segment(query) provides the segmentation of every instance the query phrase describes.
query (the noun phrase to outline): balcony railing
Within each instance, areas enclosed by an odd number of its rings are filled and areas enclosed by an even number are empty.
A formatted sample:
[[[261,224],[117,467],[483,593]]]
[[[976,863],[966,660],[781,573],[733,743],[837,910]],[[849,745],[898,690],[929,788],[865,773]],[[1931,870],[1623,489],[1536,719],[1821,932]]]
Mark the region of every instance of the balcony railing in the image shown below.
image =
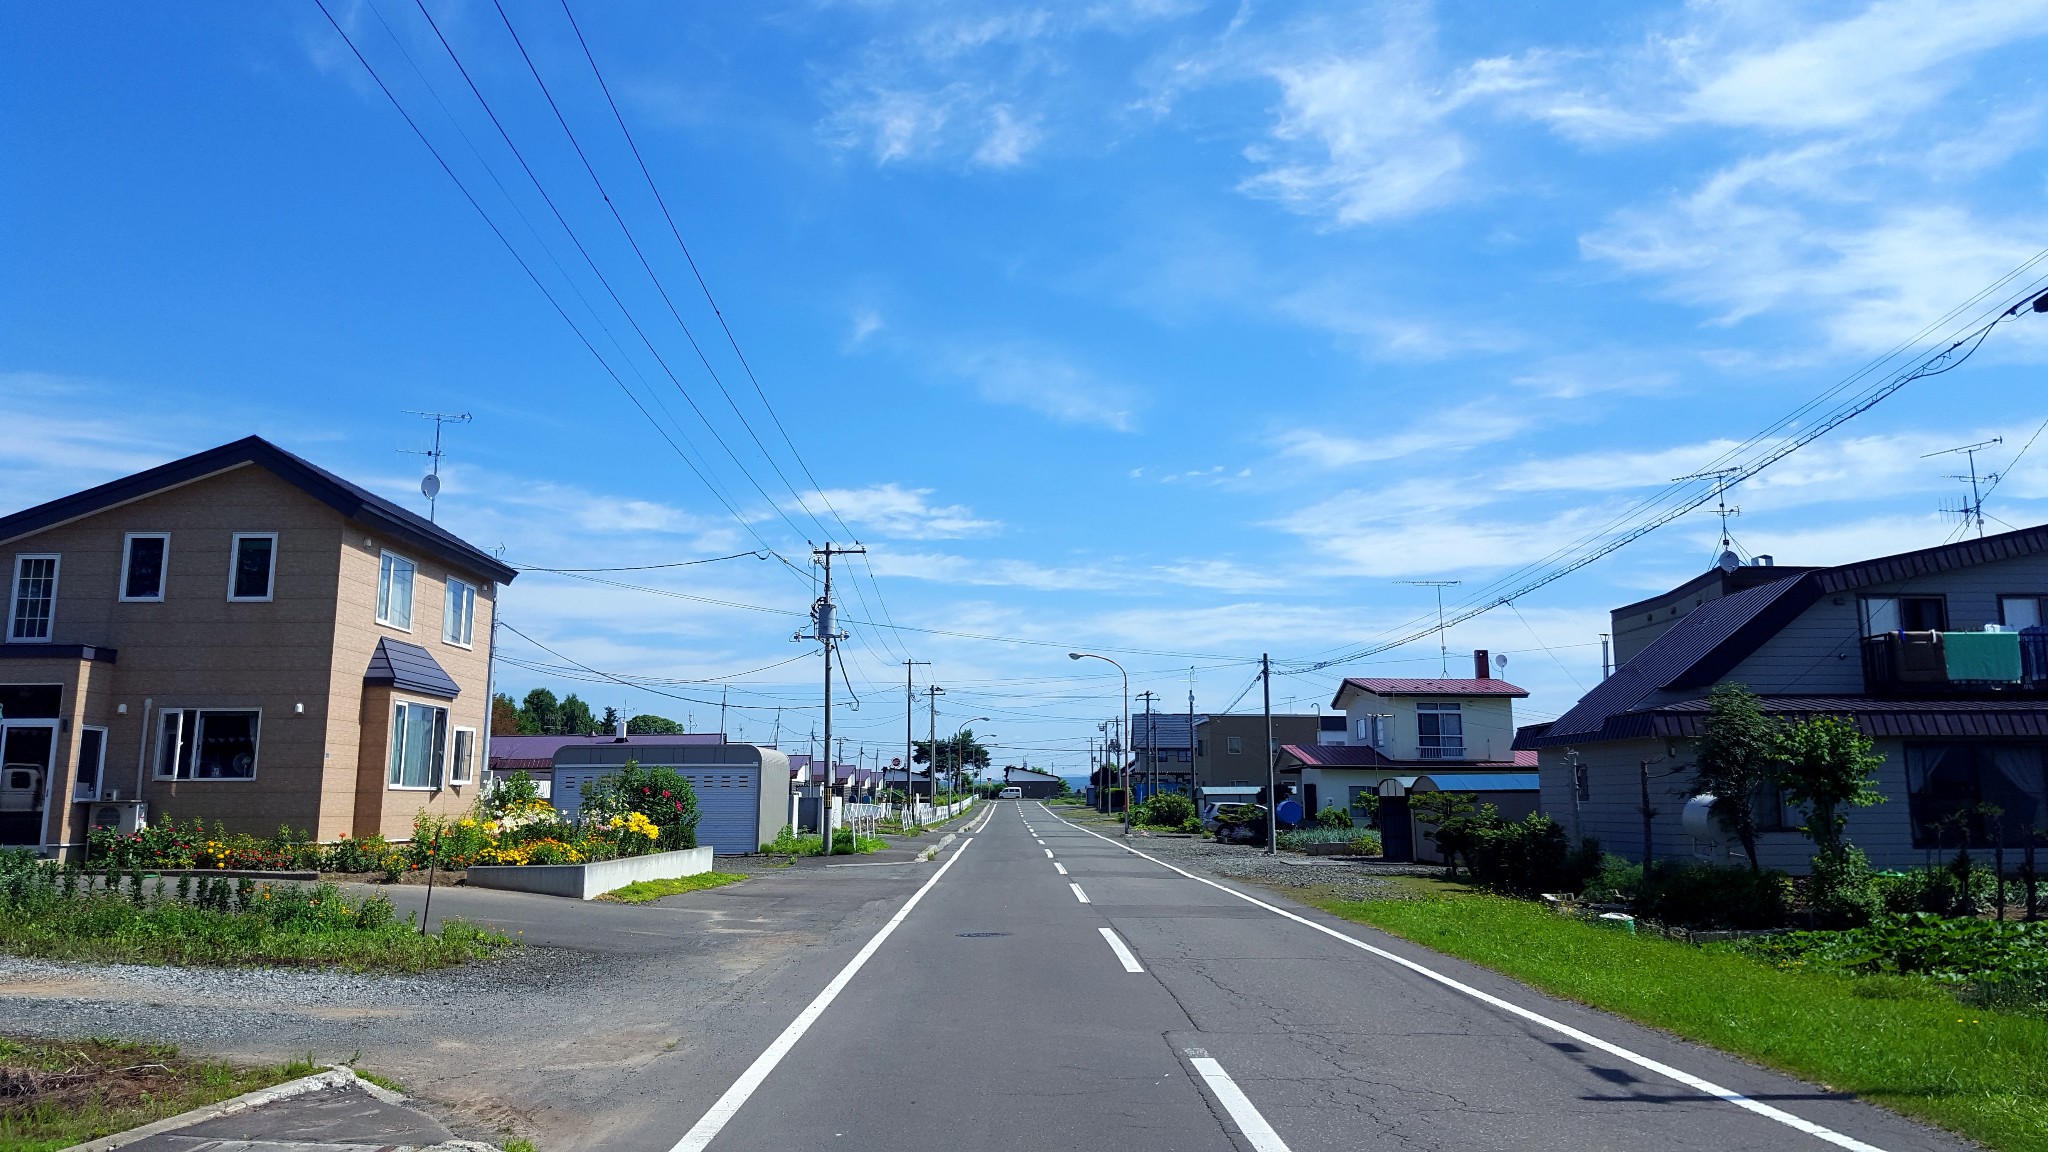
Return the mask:
[[[1862,638],[1861,653],[1865,692],[1870,695],[1900,697],[1940,697],[2013,694],[2048,695],[2048,629],[2029,629],[2022,633],[1891,632]]]

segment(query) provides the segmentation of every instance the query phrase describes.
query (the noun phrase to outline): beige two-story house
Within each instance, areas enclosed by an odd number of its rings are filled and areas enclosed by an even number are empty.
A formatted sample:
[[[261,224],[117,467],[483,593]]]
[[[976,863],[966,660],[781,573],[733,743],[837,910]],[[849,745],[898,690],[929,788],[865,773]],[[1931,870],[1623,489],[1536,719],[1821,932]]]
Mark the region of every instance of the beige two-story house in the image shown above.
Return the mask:
[[[481,772],[488,718],[491,625],[498,590],[516,570],[429,521],[258,437],[250,437],[1,518],[0,567],[8,579],[0,657],[0,842],[74,854],[93,820],[197,818],[235,830],[268,833],[286,825],[326,841],[375,833],[406,839],[416,812],[456,814],[468,807]]]

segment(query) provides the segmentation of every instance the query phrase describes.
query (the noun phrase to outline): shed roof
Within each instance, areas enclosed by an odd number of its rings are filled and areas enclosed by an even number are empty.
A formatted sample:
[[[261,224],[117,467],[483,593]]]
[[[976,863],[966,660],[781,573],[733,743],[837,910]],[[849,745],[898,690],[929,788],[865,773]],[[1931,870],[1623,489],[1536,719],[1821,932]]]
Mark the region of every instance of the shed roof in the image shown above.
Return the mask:
[[[1363,692],[1385,697],[1418,696],[1502,696],[1521,698],[1529,696],[1528,691],[1499,678],[1369,678],[1347,677],[1333,698],[1332,707],[1343,708],[1351,694]]]
[[[459,696],[460,688],[424,647],[383,636],[374,649],[364,677],[364,683],[389,685],[397,689],[453,700]]]
[[[449,563],[501,584],[514,580],[517,570],[416,513],[334,474],[259,437],[250,436],[0,518],[0,543],[91,515],[103,510],[248,464],[260,466],[341,513]]]
[[[1539,774],[1533,772],[1519,773],[1431,773],[1419,778],[1417,782],[1427,781],[1440,791],[1463,792],[1526,792],[1539,790],[1540,784]]]

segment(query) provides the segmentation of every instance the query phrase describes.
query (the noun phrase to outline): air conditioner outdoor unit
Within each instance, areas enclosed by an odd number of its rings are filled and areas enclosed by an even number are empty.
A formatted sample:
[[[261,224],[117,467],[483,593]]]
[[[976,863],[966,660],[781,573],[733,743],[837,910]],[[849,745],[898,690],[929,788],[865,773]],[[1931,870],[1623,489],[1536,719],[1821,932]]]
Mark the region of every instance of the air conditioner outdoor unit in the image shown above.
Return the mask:
[[[92,829],[109,828],[124,834],[131,834],[147,827],[147,803],[140,801],[104,801],[91,804],[88,810],[88,827]]]

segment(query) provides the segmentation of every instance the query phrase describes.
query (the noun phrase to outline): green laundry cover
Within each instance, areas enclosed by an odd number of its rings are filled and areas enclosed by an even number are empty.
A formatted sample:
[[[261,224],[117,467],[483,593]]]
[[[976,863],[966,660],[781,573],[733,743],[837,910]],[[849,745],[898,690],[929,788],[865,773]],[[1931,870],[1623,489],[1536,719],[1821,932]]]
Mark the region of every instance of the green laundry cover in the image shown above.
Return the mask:
[[[2015,682],[2021,680],[2022,670],[2018,633],[2010,632],[1949,632],[1943,634],[1943,644],[1948,678],[1952,681],[1978,681]]]

